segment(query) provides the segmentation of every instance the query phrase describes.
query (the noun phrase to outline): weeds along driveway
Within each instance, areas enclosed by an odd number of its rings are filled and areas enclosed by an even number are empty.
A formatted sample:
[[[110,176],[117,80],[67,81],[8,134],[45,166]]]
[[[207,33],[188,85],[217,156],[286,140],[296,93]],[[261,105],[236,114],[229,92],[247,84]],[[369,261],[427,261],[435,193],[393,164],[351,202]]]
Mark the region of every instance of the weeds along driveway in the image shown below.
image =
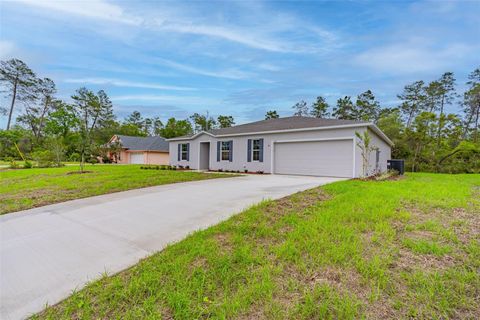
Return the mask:
[[[133,265],[140,259],[164,248],[167,244],[183,238],[191,232],[214,224],[264,199],[277,199],[296,192],[343,179],[331,178],[272,175],[249,175],[239,177],[209,180],[158,186],[76,200],[0,216],[0,319],[20,319],[43,309],[46,303],[54,304],[66,297],[74,290],[83,287],[88,281],[100,277],[102,273],[114,273]]]

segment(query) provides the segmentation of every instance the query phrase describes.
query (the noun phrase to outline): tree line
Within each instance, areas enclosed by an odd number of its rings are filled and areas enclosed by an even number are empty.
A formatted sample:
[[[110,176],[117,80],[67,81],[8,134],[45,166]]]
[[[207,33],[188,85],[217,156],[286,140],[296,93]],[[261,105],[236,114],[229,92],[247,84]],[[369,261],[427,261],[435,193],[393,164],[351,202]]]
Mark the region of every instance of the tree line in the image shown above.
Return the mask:
[[[100,156],[105,156],[105,144],[115,134],[138,136],[160,135],[165,138],[172,138],[198,131],[231,126],[235,123],[232,116],[220,115],[216,119],[196,113],[186,119],[181,120],[171,117],[164,123],[157,117],[143,117],[139,111],[134,111],[122,120],[118,120],[113,111],[113,105],[106,92],[102,90],[95,92],[84,87],[78,89],[71,96],[71,102],[63,101],[56,96],[57,92],[55,83],[52,79],[39,77],[19,58],[0,62],[0,81],[9,106],[0,108],[0,113],[7,117],[7,124],[5,130],[0,130],[0,159],[13,158],[50,159],[43,162],[59,163],[63,160],[81,161],[82,165],[86,161],[94,161]],[[18,108],[19,114],[14,125],[14,115]]]
[[[69,102],[58,99],[54,80],[39,77],[20,59],[0,61],[0,79],[8,104],[0,110],[7,118],[7,128],[0,130],[0,159],[10,158],[51,159],[58,163],[63,160],[82,161],[92,161],[105,155],[105,143],[115,134],[138,136],[160,135],[166,139],[212,129],[229,127],[236,124],[234,118],[228,115],[213,116],[196,113],[185,119],[170,118],[164,123],[157,117],[144,117],[138,110],[119,121],[113,110],[113,104],[105,91],[94,92],[83,87],[73,93]],[[447,71],[437,79],[427,83],[421,80],[406,85],[398,96],[399,103],[395,106],[382,107],[370,89],[354,97],[348,96],[340,97],[332,107],[323,96],[319,96],[310,104],[303,100],[293,105],[293,115],[373,122],[389,136],[395,144],[392,151],[392,157],[406,159],[408,169],[412,171],[456,172],[480,172],[480,143],[478,135],[480,112],[480,67],[469,74],[465,92],[457,92],[456,80],[453,73]],[[279,113],[273,108],[265,113],[265,119],[279,118]],[[13,115],[16,111],[19,115],[13,124]]]
[[[375,97],[372,91],[368,90],[358,95],[354,101],[351,96],[340,97],[334,106],[330,106],[321,95],[310,106],[303,100],[293,105],[294,115],[362,121],[375,123],[395,144],[392,150],[392,158],[405,159],[407,167],[410,171],[452,172],[480,172],[480,150],[479,131],[480,109],[480,68],[477,68],[468,75],[465,92],[458,93],[457,89],[456,80],[452,72],[446,72],[437,79],[427,83],[421,80],[405,85],[401,93],[397,95],[399,102],[397,106],[389,107],[382,107]]]

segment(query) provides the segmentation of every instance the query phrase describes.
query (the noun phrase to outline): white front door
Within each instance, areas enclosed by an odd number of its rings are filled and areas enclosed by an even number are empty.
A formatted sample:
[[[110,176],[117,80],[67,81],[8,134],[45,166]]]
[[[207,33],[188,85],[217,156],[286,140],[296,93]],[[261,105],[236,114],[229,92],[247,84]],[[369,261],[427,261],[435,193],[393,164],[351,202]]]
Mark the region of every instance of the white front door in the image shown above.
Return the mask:
[[[144,156],[143,152],[137,152],[135,153],[130,153],[130,163],[133,164],[144,164]]]

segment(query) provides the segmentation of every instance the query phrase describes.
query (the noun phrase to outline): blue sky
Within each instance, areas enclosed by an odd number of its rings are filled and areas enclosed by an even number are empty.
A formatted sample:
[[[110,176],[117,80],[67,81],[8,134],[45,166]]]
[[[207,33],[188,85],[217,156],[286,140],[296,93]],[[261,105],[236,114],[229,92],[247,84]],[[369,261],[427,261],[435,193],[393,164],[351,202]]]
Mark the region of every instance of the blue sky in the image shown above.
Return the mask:
[[[52,78],[57,84],[59,97],[68,100],[73,91],[82,86],[95,90],[105,89],[114,103],[115,110],[120,119],[137,109],[147,116],[184,118],[194,112],[233,115],[238,123],[262,119],[266,110],[277,109],[282,116],[291,114],[291,106],[301,99],[312,102],[317,95],[324,95],[332,105],[341,96],[358,94],[370,88],[385,107],[398,104],[396,96],[405,84],[422,79],[428,81],[438,78],[444,71],[454,71],[461,89],[468,73],[480,65],[480,1],[333,1],[279,1],[275,2],[255,1],[222,2],[210,1],[72,1],[24,0],[0,3],[0,59],[16,57],[25,61],[39,76]],[[0,126],[4,128],[6,120],[2,118]]]

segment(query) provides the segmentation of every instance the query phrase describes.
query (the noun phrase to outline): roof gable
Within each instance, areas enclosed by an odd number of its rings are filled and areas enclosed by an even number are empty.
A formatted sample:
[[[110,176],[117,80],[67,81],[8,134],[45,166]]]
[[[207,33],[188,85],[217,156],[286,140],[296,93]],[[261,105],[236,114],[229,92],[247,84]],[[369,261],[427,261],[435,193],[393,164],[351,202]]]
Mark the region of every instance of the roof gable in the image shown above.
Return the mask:
[[[119,141],[123,148],[130,150],[155,151],[169,152],[169,146],[168,142],[163,138],[159,136],[141,137],[130,136],[122,135],[115,135],[118,137]]]

